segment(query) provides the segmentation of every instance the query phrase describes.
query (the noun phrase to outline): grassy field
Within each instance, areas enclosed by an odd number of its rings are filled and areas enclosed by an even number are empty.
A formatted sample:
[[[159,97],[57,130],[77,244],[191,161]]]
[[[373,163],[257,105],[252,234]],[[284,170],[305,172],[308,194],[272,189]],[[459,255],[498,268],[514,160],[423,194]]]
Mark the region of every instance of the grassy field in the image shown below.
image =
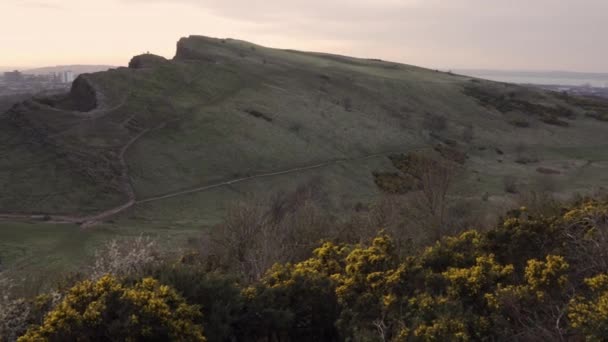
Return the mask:
[[[313,53],[271,49],[240,41],[192,37],[179,41],[176,59],[142,58],[137,68],[123,68],[83,76],[68,96],[26,102],[0,117],[0,213],[92,215],[127,202],[126,179],[134,191],[134,205],[85,230],[75,225],[55,225],[37,221],[0,222],[0,257],[4,266],[21,274],[34,270],[56,271],[78,268],[102,242],[151,233],[173,249],[191,245],[201,231],[219,222],[226,207],[236,200],[288,190],[308,181],[321,182],[329,200],[328,207],[339,213],[351,209],[358,203],[369,203],[381,196],[371,173],[378,171],[395,171],[387,155],[431,148],[441,144],[468,154],[465,170],[455,188],[455,194],[469,198],[491,197],[491,205],[501,206],[512,196],[505,193],[504,178],[515,177],[517,185],[524,189],[550,186],[555,193],[566,194],[589,191],[607,184],[608,150],[607,123],[596,118],[584,102],[540,90],[470,78],[401,64]],[[146,203],[147,199],[248,177],[253,179]],[[254,178],[268,173],[305,169],[274,176]],[[593,110],[603,110],[601,105],[594,103]]]

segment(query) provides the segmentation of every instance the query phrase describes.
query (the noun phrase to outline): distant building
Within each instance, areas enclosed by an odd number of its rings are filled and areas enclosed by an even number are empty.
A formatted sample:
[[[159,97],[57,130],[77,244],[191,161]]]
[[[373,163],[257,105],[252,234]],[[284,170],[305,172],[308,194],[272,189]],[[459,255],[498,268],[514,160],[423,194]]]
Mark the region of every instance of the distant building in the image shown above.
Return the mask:
[[[4,74],[4,78],[5,82],[7,82],[14,83],[23,81],[23,74],[20,72],[16,70],[15,71],[9,72],[5,72]]]
[[[72,83],[74,80],[75,79],[74,74],[72,71],[62,71],[64,72],[60,72],[54,73],[54,77],[56,81],[58,81],[60,83]]]
[[[64,72],[64,83],[72,83],[74,80],[74,73],[70,70]]]

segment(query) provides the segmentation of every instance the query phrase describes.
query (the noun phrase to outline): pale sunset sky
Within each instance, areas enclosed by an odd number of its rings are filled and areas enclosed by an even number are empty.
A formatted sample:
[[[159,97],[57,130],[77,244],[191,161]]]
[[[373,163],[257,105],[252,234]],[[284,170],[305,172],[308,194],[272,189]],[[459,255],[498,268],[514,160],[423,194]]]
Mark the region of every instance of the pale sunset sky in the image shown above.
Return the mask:
[[[592,72],[608,72],[608,0],[306,0],[78,0],[0,0],[0,67],[33,67],[66,64],[97,64],[126,65],[132,56],[147,51],[170,58],[174,55],[176,42],[181,37],[195,34],[215,37],[240,39],[271,47],[318,51],[363,57],[378,58],[434,68],[477,68],[523,70],[562,70]]]

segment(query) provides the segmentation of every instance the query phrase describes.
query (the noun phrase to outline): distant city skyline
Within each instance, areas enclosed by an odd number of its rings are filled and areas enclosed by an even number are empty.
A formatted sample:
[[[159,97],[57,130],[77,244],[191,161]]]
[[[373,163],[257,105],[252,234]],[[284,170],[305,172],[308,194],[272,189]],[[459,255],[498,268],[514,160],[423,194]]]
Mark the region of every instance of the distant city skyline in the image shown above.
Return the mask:
[[[608,21],[608,1],[600,0],[514,0],[507,2],[476,0],[441,1],[437,0],[296,0],[290,1],[268,0],[263,2],[237,0],[127,0],[86,1],[67,0],[5,0],[0,3],[0,12],[5,14],[0,22],[0,44],[3,52],[0,56],[0,70],[15,68],[23,69],[68,64],[102,64],[125,66],[132,56],[148,51],[170,58],[174,55],[176,42],[181,37],[194,34],[241,39],[272,47],[326,52],[361,57],[371,57],[438,69],[474,69],[540,71],[564,71],[608,73],[608,46],[603,43]]]

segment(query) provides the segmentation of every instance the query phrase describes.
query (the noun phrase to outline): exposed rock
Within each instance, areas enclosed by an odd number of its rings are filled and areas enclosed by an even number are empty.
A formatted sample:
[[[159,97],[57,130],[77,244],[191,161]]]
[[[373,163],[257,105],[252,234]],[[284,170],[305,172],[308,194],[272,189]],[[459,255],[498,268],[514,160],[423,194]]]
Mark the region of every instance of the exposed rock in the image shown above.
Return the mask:
[[[133,57],[129,63],[129,68],[134,69],[138,69],[153,68],[163,64],[168,63],[168,60],[161,56],[156,55],[147,53]]]
[[[201,36],[188,36],[190,37],[180,39],[177,44],[177,50],[174,60],[194,60],[215,63],[249,56],[255,53],[256,47],[247,43],[235,41],[231,39],[220,39]]]
[[[83,76],[80,76],[73,82],[69,97],[70,98],[73,109],[84,112],[92,110],[96,108],[98,104],[96,93],[95,89],[87,79]]]
[[[213,61],[214,59],[209,55],[210,45],[218,43],[214,39],[205,37],[197,36],[191,36],[187,38],[182,38],[178,41],[176,53],[175,58],[177,60],[200,60]]]

